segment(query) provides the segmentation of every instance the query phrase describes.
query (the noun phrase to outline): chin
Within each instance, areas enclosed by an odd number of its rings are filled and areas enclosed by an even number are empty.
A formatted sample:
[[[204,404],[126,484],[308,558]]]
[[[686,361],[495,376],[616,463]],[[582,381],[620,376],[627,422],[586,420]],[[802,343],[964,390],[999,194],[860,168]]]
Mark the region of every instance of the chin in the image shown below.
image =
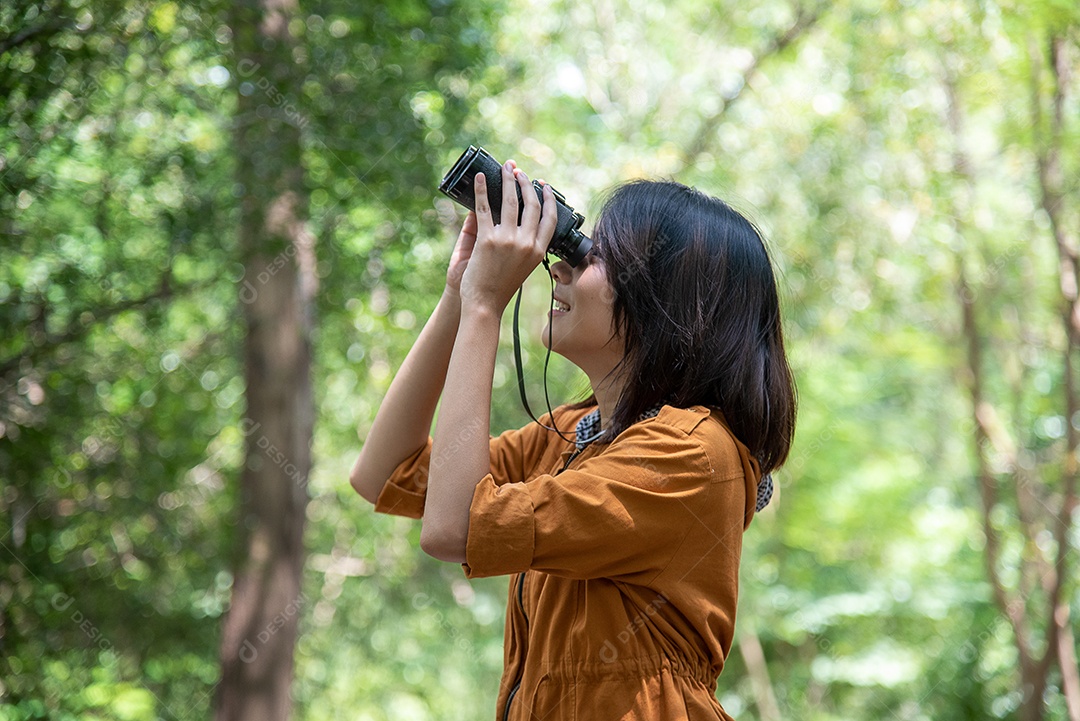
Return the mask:
[[[546,348],[553,351],[548,344],[549,335],[552,331],[551,325],[551,321],[544,324],[543,328],[540,332],[540,343]],[[552,345],[558,346],[558,340],[552,333],[551,339]]]
[[[553,334],[551,341],[552,344],[549,348],[549,329],[546,325],[541,334],[541,343],[545,349],[548,349],[555,353],[562,355],[560,339],[557,334]]]

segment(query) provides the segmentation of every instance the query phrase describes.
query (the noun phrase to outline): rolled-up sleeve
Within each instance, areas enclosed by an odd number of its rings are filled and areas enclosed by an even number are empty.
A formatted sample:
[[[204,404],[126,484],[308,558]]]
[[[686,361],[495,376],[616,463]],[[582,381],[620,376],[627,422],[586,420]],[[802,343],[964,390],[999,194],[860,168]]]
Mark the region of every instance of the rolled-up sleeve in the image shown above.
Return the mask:
[[[744,504],[739,484],[732,483],[743,475],[737,456],[715,468],[700,440],[664,423],[644,423],[629,429],[600,454],[583,459],[579,467],[556,475],[540,475],[525,482],[497,486],[486,477],[475,489],[471,509],[464,570],[469,579],[534,569],[571,579],[610,578],[646,584],[668,566],[687,534],[699,524],[712,524],[727,516],[741,528]],[[713,509],[715,501],[726,508]]]
[[[430,436],[426,444],[399,464],[386,482],[376,501],[375,511],[419,519],[423,517],[433,440]],[[495,486],[523,481],[533,470],[544,448],[544,429],[534,423],[523,428],[510,430],[489,439],[490,463],[490,473],[488,477]],[[539,419],[546,424],[551,422],[546,414]]]
[[[492,476],[488,473],[476,487],[470,509],[470,529],[474,526],[479,530],[475,534],[470,530],[466,554],[469,563],[475,569],[496,569],[483,575],[494,575],[513,572],[496,570],[504,567],[517,569],[529,567],[534,556],[534,510],[532,497],[528,491],[531,484],[521,483],[496,484]]]
[[[374,508],[375,512],[404,516],[417,519],[422,518],[426,496],[427,482],[431,456],[432,439],[430,435],[425,445],[401,462],[393,472],[385,484],[376,501]]]

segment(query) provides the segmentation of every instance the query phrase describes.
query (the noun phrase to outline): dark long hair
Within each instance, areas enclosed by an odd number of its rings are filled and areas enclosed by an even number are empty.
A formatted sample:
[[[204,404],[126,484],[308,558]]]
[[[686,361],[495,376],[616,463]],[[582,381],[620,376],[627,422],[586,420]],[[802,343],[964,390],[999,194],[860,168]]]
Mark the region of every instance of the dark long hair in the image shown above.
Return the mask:
[[[765,474],[780,466],[787,457],[794,433],[796,409],[795,385],[785,355],[776,282],[768,253],[757,227],[723,201],[676,182],[637,180],[617,187],[605,202],[593,233],[595,252],[603,262],[614,294],[613,321],[627,343],[625,357],[613,372],[627,379],[604,438],[610,442],[648,409],[663,402],[681,408],[699,404],[720,410],[733,434],[752,452]],[[596,404],[595,395],[571,407],[584,408]]]

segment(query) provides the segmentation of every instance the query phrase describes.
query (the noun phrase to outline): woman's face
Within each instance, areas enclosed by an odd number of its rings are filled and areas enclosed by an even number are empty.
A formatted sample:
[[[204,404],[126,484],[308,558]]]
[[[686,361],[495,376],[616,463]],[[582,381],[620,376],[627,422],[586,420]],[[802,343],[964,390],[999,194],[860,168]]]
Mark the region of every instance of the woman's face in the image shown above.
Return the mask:
[[[551,335],[550,349],[572,361],[591,377],[595,374],[602,377],[623,358],[625,347],[620,335],[613,336],[613,310],[614,292],[608,281],[603,263],[596,253],[591,253],[574,269],[562,259],[550,265],[551,276],[557,281],[554,290],[556,309],[552,311],[542,333],[542,342],[549,348],[549,331]],[[570,310],[559,310],[568,306]]]

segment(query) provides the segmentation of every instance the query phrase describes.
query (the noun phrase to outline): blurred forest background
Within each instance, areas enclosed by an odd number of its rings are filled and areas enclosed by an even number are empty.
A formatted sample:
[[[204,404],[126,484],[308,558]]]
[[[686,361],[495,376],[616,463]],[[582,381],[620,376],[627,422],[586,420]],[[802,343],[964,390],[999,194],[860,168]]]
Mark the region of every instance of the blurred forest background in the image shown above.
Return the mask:
[[[746,533],[737,640],[716,694],[730,714],[747,719],[1080,719],[1075,625],[1079,616],[1077,491],[1080,191],[1080,10],[1074,0],[677,0],[522,0],[346,2],[342,0],[4,0],[0,19],[0,719],[475,719],[491,715],[501,672],[505,577],[468,583],[459,569],[420,552],[418,522],[378,515],[348,486],[348,471],[386,387],[437,300],[462,212],[435,191],[443,171],[472,142],[554,184],[592,221],[603,190],[634,176],[671,177],[727,199],[761,225],[780,271],[789,347],[802,400],[796,442],[774,501]],[[527,286],[522,322],[533,408],[542,405],[542,326],[549,289],[541,268]],[[500,355],[492,432],[525,425],[509,351]],[[548,375],[553,404],[580,398],[586,379],[556,355]]]

